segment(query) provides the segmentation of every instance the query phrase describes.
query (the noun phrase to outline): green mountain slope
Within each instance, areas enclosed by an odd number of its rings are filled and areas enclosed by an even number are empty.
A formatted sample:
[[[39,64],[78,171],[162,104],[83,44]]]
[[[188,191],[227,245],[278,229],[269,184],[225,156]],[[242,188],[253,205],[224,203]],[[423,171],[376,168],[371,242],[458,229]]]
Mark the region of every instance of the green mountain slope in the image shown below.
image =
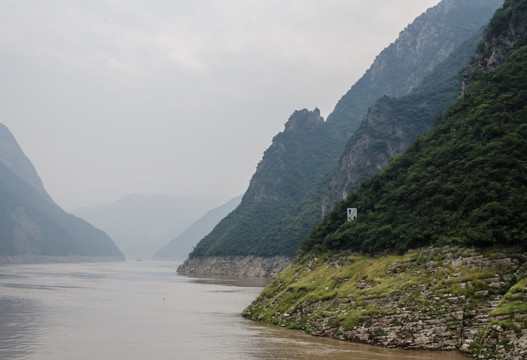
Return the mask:
[[[433,244],[439,245],[456,244],[486,246],[495,244],[520,245],[527,248],[527,213],[524,205],[527,199],[527,98],[527,47],[519,47],[506,62],[494,72],[477,74],[468,92],[447,111],[441,121],[431,132],[411,146],[405,154],[395,158],[385,170],[363,183],[360,188],[341,203],[313,231],[302,247],[304,251],[319,249],[351,249],[374,253],[390,249],[403,252],[411,248]],[[346,207],[358,207],[358,221],[346,222]]]
[[[422,83],[407,95],[399,98],[385,96],[376,101],[369,110],[367,116],[353,136],[349,139],[345,150],[340,159],[338,169],[334,172],[327,192],[323,201],[323,213],[329,212],[336,202],[343,200],[350,192],[358,187],[363,180],[374,174],[387,165],[390,159],[402,152],[420,136],[427,132],[432,127],[438,116],[444,112],[448,106],[454,102],[459,94],[460,78],[459,74],[467,65],[475,54],[475,49],[483,34],[483,28],[471,38],[455,50],[424,79]]]
[[[507,0],[503,8],[497,11],[479,46],[480,55],[473,60],[463,75],[463,94],[427,135],[421,138],[395,159],[380,173],[368,179],[344,201],[336,206],[313,231],[302,247],[304,252],[266,288],[243,313],[245,317],[294,329],[301,329],[315,335],[392,347],[435,350],[458,350],[475,358],[509,360],[527,358],[527,212],[525,207],[527,194],[527,0]],[[359,208],[358,219],[346,222],[346,207]]]
[[[379,55],[372,66],[338,103],[335,109],[325,123],[316,109],[312,111],[303,110],[295,112],[286,123],[284,131],[275,136],[272,144],[266,151],[238,208],[221,221],[196,247],[189,257],[227,255],[257,255],[262,256],[285,255],[295,255],[302,240],[306,237],[313,226],[320,221],[322,202],[328,182],[348,139],[357,129],[373,102],[384,95],[401,96],[412,90],[442,61],[484,24],[502,1],[498,0],[469,0],[465,1],[445,0],[419,17],[400,34],[399,38]]]

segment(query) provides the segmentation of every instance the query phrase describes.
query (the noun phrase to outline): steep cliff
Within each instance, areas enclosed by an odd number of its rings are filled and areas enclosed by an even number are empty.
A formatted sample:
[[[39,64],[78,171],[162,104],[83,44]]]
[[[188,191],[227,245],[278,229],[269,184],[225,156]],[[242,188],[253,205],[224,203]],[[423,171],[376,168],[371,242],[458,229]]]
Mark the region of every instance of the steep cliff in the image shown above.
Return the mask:
[[[522,15],[526,4],[522,2],[517,2],[501,8],[500,8],[493,17],[490,22],[484,37],[478,45],[478,55],[469,65],[465,70],[462,75],[463,80],[461,88],[462,95],[469,90],[471,83],[479,78],[478,74],[483,73],[487,73],[496,69],[505,62],[512,53],[522,45],[527,45],[527,37],[524,30],[527,26],[527,19]]]
[[[527,195],[524,190],[524,180],[527,176],[527,170],[523,154],[527,153],[525,138],[525,94],[527,83],[523,60],[525,51],[520,40],[515,45],[516,49],[503,65],[490,72],[477,72],[468,92],[456,101],[428,134],[418,140],[402,155],[397,157],[379,174],[368,179],[345,200],[338,204],[313,231],[303,246],[305,251],[319,246],[336,249],[349,248],[372,252],[382,251],[388,248],[400,251],[425,244],[458,242],[471,245],[510,244],[527,243],[523,237],[526,233],[522,199]],[[346,221],[345,207],[359,207],[359,220],[352,223]],[[526,9],[508,4],[504,9],[512,8],[521,15],[513,18],[522,19]],[[511,44],[503,44],[498,41],[496,46],[510,48]],[[486,32],[485,41],[494,36],[492,32]]]
[[[317,110],[310,112],[304,110],[294,113],[287,123],[284,131],[276,136],[271,146],[265,153],[238,208],[219,223],[216,228],[196,246],[190,257],[234,255],[256,255],[263,256],[284,255],[295,256],[300,243],[321,218],[322,198],[328,182],[348,139],[357,129],[373,102],[383,95],[398,96],[406,94],[418,85],[433,69],[483,25],[487,22],[494,10],[501,4],[502,0],[468,0],[464,1],[444,0],[435,7],[430,9],[400,33],[399,38],[385,49],[375,60],[371,67],[357,83],[344,95],[326,121],[322,121]]]
[[[399,98],[385,96],[376,101],[369,110],[365,120],[361,123],[357,131],[349,140],[339,162],[338,168],[333,174],[329,185],[329,189],[323,199],[323,214],[329,212],[336,203],[346,198],[350,192],[358,187],[363,180],[381,170],[396,155],[401,153],[420,136],[427,132],[441,114],[449,105],[453,103],[459,94],[460,78],[459,74],[476,54],[475,50],[483,32],[483,28],[472,37],[455,50],[447,59],[437,66],[424,81],[407,95]]]
[[[487,53],[510,53],[494,70],[483,68],[477,71],[473,63],[470,87],[445,113],[429,133],[419,139],[378,174],[371,177],[330,212],[302,245],[303,254],[273,281],[243,314],[248,318],[306,331],[313,334],[392,347],[427,349],[458,350],[481,359],[525,359],[527,355],[527,220],[524,205],[527,201],[527,140],[527,46],[524,41],[527,29],[516,24],[527,18],[527,0],[508,0],[495,16],[507,19],[501,31],[513,28],[522,33],[515,42],[494,41],[505,36],[491,25],[485,33],[484,41],[496,47]],[[347,222],[346,207],[358,207],[358,218]]]
[[[12,135],[6,127],[2,125],[0,130],[0,262],[80,261],[91,260],[124,260],[123,256],[108,235],[80,219],[63,211],[59,206],[54,203],[43,187],[39,177],[29,159],[25,156]]]

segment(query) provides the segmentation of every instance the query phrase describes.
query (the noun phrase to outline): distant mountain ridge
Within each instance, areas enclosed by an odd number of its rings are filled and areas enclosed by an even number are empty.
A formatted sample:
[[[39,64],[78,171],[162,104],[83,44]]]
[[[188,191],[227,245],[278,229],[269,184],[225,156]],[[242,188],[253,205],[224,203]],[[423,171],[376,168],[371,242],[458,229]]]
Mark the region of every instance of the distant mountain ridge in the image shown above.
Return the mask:
[[[197,245],[190,257],[242,255],[271,256],[279,255],[294,256],[313,226],[321,220],[322,202],[333,172],[350,136],[357,130],[371,105],[382,96],[401,96],[407,94],[419,84],[435,67],[486,23],[493,13],[504,1],[498,0],[443,0],[436,6],[428,10],[401,32],[398,39],[381,52],[365,75],[342,97],[326,121],[321,118],[318,110],[309,111],[305,109],[293,113],[286,124],[284,131],[276,135],[260,162],[240,205]]]
[[[215,227],[220,221],[240,204],[242,196],[237,196],[221,206],[209,211],[199,219],[160,249],[154,254],[154,259],[159,260],[184,260],[193,249],[195,245]]]
[[[127,257],[132,258],[151,259],[158,250],[178,235],[212,208],[216,207],[224,201],[221,196],[187,196],[160,194],[148,195],[132,194],[123,197],[108,205],[99,205],[73,210],[74,214],[88,221],[108,233]]]
[[[4,125],[0,125],[0,262],[78,261],[101,260],[124,260],[124,257],[108,235],[83,220],[67,213],[55,204],[44,188],[38,175],[29,159],[25,156],[12,134]]]

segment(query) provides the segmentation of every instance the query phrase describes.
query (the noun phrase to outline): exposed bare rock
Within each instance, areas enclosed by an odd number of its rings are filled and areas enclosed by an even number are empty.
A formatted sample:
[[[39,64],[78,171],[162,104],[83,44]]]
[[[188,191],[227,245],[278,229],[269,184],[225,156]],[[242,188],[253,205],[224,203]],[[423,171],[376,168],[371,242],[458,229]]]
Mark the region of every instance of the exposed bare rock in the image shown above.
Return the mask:
[[[291,257],[280,256],[268,257],[244,256],[212,256],[208,257],[198,257],[186,260],[183,264],[178,267],[177,272],[184,275],[189,275],[233,277],[273,277],[288,266],[293,261]]]

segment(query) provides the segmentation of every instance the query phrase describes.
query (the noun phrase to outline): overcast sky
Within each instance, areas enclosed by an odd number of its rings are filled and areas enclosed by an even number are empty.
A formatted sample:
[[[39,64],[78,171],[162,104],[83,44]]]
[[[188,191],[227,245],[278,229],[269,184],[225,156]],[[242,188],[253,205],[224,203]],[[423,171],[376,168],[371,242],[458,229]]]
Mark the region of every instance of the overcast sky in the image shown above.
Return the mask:
[[[100,203],[110,203],[127,194],[223,195],[227,199],[243,193],[264,152],[294,110],[319,107],[325,119],[340,98],[371,64],[378,53],[396,39],[399,33],[416,17],[440,0],[77,0],[0,0],[0,119],[11,131],[36,168],[47,190],[57,203],[67,209]]]

